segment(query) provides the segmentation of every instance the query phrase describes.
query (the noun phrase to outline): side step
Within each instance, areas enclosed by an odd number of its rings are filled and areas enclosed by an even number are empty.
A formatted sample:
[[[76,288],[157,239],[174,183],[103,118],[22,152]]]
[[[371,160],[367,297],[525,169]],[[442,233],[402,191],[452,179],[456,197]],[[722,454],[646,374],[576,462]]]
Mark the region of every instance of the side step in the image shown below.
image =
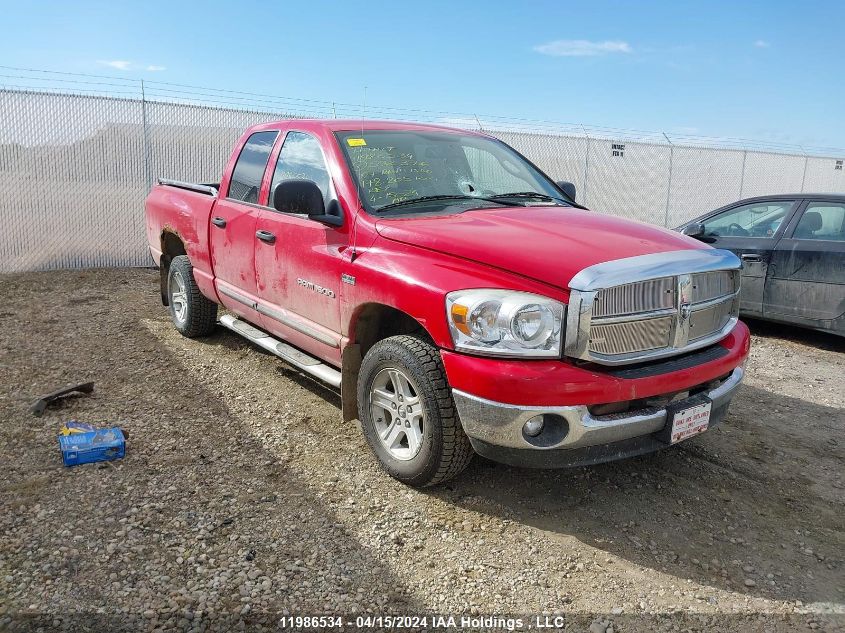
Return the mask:
[[[341,387],[341,374],[338,370],[323,363],[319,360],[284,342],[278,340],[267,333],[236,317],[228,314],[219,318],[219,323],[225,327],[237,333],[301,370],[335,387]]]

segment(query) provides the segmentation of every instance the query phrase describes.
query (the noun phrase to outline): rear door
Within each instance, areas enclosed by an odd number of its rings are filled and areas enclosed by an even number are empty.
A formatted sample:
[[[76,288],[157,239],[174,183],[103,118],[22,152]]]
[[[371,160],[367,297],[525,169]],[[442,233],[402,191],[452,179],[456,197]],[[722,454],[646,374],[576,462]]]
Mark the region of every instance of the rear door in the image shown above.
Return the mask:
[[[742,259],[741,313],[759,316],[763,314],[764,285],[772,253],[788,222],[798,205],[798,200],[765,199],[732,207],[703,220],[705,240],[714,247],[731,250]]]
[[[329,226],[310,219],[305,215],[265,208],[259,216],[256,230],[270,236],[269,240],[256,243],[255,259],[259,304],[264,328],[327,361],[340,363],[340,312],[341,254],[348,242],[347,226]],[[336,196],[319,139],[308,133],[292,130],[287,133],[278,155],[269,189],[269,201],[278,183],[290,179],[305,179],[315,181],[322,192],[326,204]]]
[[[833,327],[830,322],[845,315],[845,202],[832,200],[814,199],[806,202],[796,218],[791,222],[786,235],[778,244],[774,251],[766,283],[764,307],[764,316],[779,319],[786,317],[799,324],[822,328]]]
[[[228,308],[252,320],[258,320],[252,309],[256,294],[254,259],[256,236],[256,224],[260,209],[258,205],[262,181],[278,131],[261,131],[251,134],[243,145],[233,169],[227,191],[223,192],[212,213],[209,229],[209,240],[216,285],[221,302]]]

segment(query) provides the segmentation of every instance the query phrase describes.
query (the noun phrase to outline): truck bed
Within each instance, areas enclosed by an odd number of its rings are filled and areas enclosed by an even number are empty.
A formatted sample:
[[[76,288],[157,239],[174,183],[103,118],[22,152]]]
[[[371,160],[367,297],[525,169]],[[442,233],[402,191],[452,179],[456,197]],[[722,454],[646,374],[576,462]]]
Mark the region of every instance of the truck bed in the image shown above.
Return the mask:
[[[170,179],[158,178],[158,184],[160,185],[180,188],[217,197],[220,183],[194,183]]]
[[[194,268],[194,273],[201,290],[210,297],[214,297],[213,278],[208,236],[210,217],[218,198],[219,183],[193,183],[164,179],[159,179],[158,184],[154,186],[146,200],[147,235],[155,264],[160,264],[163,248],[163,242],[169,234],[183,243]]]

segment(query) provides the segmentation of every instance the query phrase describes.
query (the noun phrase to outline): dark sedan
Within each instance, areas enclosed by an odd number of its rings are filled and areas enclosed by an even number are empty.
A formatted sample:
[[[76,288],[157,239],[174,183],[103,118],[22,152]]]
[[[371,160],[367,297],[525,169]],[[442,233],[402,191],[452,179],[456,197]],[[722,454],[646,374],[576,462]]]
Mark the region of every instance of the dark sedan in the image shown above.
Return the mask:
[[[681,232],[719,248],[728,249],[740,256],[743,262],[741,300],[741,312],[746,315],[826,331],[845,336],[845,195],[827,194],[784,194],[744,199],[706,214],[678,228]]]

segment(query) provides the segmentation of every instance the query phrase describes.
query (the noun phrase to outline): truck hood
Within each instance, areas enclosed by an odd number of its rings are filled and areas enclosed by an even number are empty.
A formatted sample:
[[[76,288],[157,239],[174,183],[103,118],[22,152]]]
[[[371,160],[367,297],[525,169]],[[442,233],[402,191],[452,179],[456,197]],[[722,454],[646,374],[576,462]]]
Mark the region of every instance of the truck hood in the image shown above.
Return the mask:
[[[378,233],[385,238],[470,260],[509,271],[561,288],[567,288],[573,276],[586,267],[607,261],[648,254],[681,250],[711,248],[698,241],[675,232],[644,223],[577,209],[548,206],[534,206],[471,210],[460,214],[401,218],[380,218],[376,225]]]

